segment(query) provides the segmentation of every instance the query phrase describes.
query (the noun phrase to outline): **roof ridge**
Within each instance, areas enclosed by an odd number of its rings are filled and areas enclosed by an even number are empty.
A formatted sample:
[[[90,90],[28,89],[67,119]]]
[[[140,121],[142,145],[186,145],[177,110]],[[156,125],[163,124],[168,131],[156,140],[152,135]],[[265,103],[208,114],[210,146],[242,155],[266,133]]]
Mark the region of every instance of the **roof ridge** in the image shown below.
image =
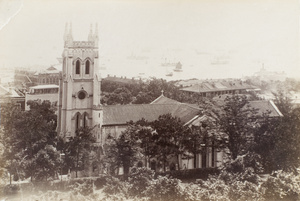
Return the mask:
[[[279,116],[283,116],[283,115],[275,104],[272,100],[269,100],[269,103],[273,106],[275,110],[278,114]]]
[[[153,104],[154,103],[162,97],[164,97],[164,95],[162,93],[161,95],[151,102],[150,104]],[[166,98],[167,98],[167,97],[166,96]]]

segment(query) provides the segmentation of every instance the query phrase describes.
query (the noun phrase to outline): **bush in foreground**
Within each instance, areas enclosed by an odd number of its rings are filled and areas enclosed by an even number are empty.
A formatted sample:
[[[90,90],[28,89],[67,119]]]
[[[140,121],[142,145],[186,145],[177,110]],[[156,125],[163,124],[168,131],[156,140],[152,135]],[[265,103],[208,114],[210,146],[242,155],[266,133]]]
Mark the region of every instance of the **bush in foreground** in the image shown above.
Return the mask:
[[[103,177],[101,180],[101,185],[105,184],[102,189],[97,189],[94,184],[95,179],[86,180],[83,182],[70,182],[69,191],[64,192],[57,190],[40,193],[31,196],[28,200],[43,200],[47,198],[49,200],[91,200],[95,201],[102,200],[102,201],[115,200],[119,201],[124,200],[166,201],[170,200],[179,201],[209,200],[213,201],[222,200],[229,201],[233,200],[242,201],[247,200],[252,201],[295,200],[300,200],[300,171],[294,173],[290,173],[279,171],[269,176],[266,180],[262,180],[259,176],[249,169],[244,172],[240,172],[232,173],[223,171],[218,175],[213,175],[205,180],[198,179],[195,183],[183,183],[178,179],[165,176],[160,176],[155,179],[153,171],[145,168],[138,168],[131,172],[128,181],[123,181],[114,177],[109,177],[105,178],[105,183]]]

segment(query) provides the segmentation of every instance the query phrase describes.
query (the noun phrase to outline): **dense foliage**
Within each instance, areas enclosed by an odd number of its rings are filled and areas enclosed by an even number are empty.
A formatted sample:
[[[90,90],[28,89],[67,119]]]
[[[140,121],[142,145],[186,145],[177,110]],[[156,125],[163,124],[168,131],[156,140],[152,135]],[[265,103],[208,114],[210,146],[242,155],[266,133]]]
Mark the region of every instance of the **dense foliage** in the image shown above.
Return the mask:
[[[282,112],[283,116],[279,118],[265,118],[264,124],[262,126],[255,136],[253,150],[257,153],[262,157],[261,161],[266,172],[271,172],[275,170],[294,170],[300,166],[300,155],[299,151],[300,147],[300,109],[292,106],[290,99],[285,96],[281,93],[275,95],[276,97],[275,102],[280,111]]]
[[[167,82],[166,80],[153,78],[150,81],[146,82],[139,81],[135,81],[128,83],[115,82],[104,79],[101,84],[102,96],[101,103],[110,105],[117,104],[130,104],[128,103],[137,104],[147,104],[151,102],[161,95],[163,89],[165,95],[168,97],[181,102],[198,103],[199,101],[199,96],[196,94],[188,96],[178,89],[181,89],[175,85],[175,82]]]
[[[86,180],[82,181],[78,180],[71,183],[66,183],[62,187],[60,182],[51,184],[61,187],[55,190],[43,192],[38,190],[39,186],[32,189],[35,193],[29,197],[32,200],[41,200],[45,199],[50,200],[89,200],[93,201],[108,200],[160,200],[164,201],[169,200],[176,200],[180,201],[185,200],[189,201],[224,200],[228,201],[237,200],[241,201],[248,200],[270,201],[277,200],[291,201],[300,199],[300,171],[293,173],[278,171],[266,177],[261,177],[253,173],[252,169],[244,169],[244,171],[239,173],[231,173],[224,170],[218,175],[211,176],[205,180],[198,180],[194,182],[184,183],[180,180],[165,176],[154,177],[154,171],[144,168],[135,168],[130,172],[128,181],[123,181],[114,177],[109,177],[105,179],[105,185],[98,186],[94,179]],[[66,193],[61,190],[70,189]]]
[[[85,127],[86,128],[82,127],[78,129],[77,129],[75,133],[75,136],[70,137],[67,141],[62,144],[62,149],[61,151],[65,154],[65,158],[64,163],[67,167],[73,171],[75,171],[75,175],[77,179],[78,176],[78,171],[83,170],[84,170],[85,166],[88,165],[89,161],[89,153],[91,152],[92,148],[92,143],[96,141],[92,133],[93,128]]]
[[[219,118],[218,119],[220,127],[220,131],[223,135],[223,145],[229,149],[231,157],[234,161],[238,155],[242,155],[248,152],[250,144],[252,140],[254,129],[257,126],[261,126],[257,122],[260,117],[257,114],[257,109],[252,108],[249,106],[249,102],[246,96],[232,95],[234,96],[227,96],[225,99],[223,107],[222,105],[222,110],[218,114]]]
[[[31,177],[31,179],[42,180],[50,177],[54,178],[60,163],[59,155],[56,149],[56,115],[49,101],[29,101],[27,105],[31,106],[29,111],[22,111],[16,106],[10,102],[2,105],[1,110],[2,125],[4,129],[1,133],[1,143],[3,146],[3,158],[6,163],[4,164],[11,176],[14,175],[14,179],[21,177]]]
[[[165,173],[167,166],[171,168],[169,162],[171,158],[176,158],[177,167],[179,167],[179,154],[183,153],[185,149],[184,144],[185,134],[190,130],[177,118],[169,114],[159,116],[158,120],[151,122],[146,122],[144,119],[134,123],[130,122],[126,130],[117,138],[110,136],[105,145],[106,161],[113,170],[123,166],[124,174],[127,175],[130,167],[134,165],[136,161],[145,159],[145,164],[151,164],[150,160],[155,158],[156,164],[152,169],[162,169]],[[174,171],[176,166],[173,162]]]

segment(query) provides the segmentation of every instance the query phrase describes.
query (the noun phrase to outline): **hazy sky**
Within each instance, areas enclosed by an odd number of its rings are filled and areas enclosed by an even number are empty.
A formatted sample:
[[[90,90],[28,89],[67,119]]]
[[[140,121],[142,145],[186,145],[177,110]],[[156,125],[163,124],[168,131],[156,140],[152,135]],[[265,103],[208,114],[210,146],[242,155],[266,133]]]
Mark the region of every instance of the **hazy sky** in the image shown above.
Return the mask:
[[[63,35],[66,22],[72,22],[74,40],[86,40],[88,35],[91,23],[98,23],[100,54],[103,59],[116,60],[124,58],[132,54],[145,54],[145,49],[154,58],[168,57],[168,55],[185,60],[200,62],[196,52],[205,53],[212,55],[229,55],[233,61],[232,66],[228,66],[229,71],[239,71],[247,73],[251,73],[260,69],[262,62],[268,70],[285,71],[292,76],[300,73],[299,66],[299,0],[226,0],[170,1],[166,0],[130,1],[105,1],[53,0],[49,1],[41,0],[0,0],[0,67],[33,66],[49,66],[58,62],[56,58],[60,57],[63,50]],[[204,70],[199,67],[199,71]]]

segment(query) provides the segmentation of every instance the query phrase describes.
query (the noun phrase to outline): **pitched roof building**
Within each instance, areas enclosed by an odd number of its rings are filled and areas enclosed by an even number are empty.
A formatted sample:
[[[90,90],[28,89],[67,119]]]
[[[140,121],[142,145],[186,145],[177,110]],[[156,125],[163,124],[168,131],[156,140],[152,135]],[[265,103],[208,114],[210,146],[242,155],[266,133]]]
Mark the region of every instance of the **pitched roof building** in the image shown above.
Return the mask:
[[[117,136],[121,134],[121,132],[125,130],[129,121],[135,122],[139,120],[144,119],[148,121],[152,121],[157,120],[160,115],[169,114],[180,119],[185,124],[196,118],[201,116],[201,112],[200,108],[194,107],[188,104],[182,103],[179,102],[166,97],[163,94],[155,100],[150,104],[122,105],[111,105],[103,106],[103,116],[101,126],[101,130],[102,130],[100,139],[99,143],[103,144],[108,136],[109,135]]]
[[[0,104],[5,104],[5,102],[12,102],[17,105],[23,110],[25,109],[25,98],[23,93],[16,88],[11,87],[7,88],[1,85],[0,86]]]
[[[188,87],[182,88],[181,91],[183,91],[189,94],[197,93],[204,97],[213,97],[218,95],[227,94],[240,94],[253,90],[258,90],[257,88],[246,83],[241,81],[213,81],[211,82],[206,82],[198,83]]]

